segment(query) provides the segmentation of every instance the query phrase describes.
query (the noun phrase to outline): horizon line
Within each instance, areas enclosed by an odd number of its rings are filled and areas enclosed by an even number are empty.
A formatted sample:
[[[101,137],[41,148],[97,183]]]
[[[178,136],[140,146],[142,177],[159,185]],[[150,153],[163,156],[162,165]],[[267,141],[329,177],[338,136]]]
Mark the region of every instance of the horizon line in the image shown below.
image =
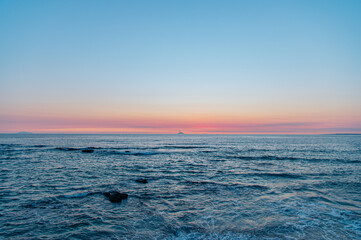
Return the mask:
[[[291,133],[285,132],[276,132],[272,133],[266,132],[254,133],[236,133],[238,132],[232,133],[227,132],[221,133],[223,132],[217,133],[212,132],[210,133],[185,133],[181,135],[361,135],[361,131],[360,133],[344,133],[340,132],[330,133],[299,133],[289,132]],[[0,132],[0,134],[5,135],[3,134],[20,135],[31,135],[35,134],[42,135],[42,134],[47,135],[180,135],[177,133],[58,133],[46,132],[42,133],[34,132],[14,132],[8,133],[4,132]]]

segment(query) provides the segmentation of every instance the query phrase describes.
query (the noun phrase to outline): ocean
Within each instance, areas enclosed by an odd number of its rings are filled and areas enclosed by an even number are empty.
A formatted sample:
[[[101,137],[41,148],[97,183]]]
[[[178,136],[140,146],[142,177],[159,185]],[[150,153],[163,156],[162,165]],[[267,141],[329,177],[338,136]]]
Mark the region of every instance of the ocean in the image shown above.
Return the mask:
[[[142,135],[0,134],[0,239],[251,239],[361,239],[361,135]],[[128,194],[128,199],[115,203],[111,201],[102,193],[116,191]]]

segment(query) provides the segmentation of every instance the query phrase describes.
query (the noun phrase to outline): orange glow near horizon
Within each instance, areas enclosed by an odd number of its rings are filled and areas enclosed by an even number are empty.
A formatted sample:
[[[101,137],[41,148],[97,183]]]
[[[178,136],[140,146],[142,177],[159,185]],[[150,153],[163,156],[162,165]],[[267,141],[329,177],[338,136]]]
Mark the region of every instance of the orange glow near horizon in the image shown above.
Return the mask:
[[[188,114],[183,116],[177,115],[169,117],[164,116],[140,117],[118,117],[114,118],[104,117],[86,117],[81,118],[61,117],[50,117],[14,116],[0,119],[3,127],[0,132],[7,133],[26,131],[37,133],[63,133],[118,134],[126,133],[133,134],[172,134],[176,133],[180,130],[189,134],[310,134],[333,133],[343,132],[344,133],[355,133],[355,128],[359,127],[357,121],[350,120],[345,122],[344,118],[341,125],[337,118],[326,121],[322,121],[321,117],[304,118],[300,122],[300,118],[291,116],[287,118],[270,116],[265,117],[255,116],[239,117],[241,116],[202,114],[204,115]]]

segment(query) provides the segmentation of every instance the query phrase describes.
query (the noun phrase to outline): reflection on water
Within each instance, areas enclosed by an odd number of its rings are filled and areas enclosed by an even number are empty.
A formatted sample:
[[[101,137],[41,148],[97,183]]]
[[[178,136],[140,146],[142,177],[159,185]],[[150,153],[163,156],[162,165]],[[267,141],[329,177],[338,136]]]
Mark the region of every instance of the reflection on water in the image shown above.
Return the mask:
[[[206,135],[4,135],[0,137],[0,200],[0,231],[3,238],[26,239],[38,239],[42,237],[58,239],[266,239],[361,239],[361,136],[278,136]],[[129,194],[129,198],[119,203],[111,203],[102,193],[115,190]],[[145,183],[136,179],[147,179]]]

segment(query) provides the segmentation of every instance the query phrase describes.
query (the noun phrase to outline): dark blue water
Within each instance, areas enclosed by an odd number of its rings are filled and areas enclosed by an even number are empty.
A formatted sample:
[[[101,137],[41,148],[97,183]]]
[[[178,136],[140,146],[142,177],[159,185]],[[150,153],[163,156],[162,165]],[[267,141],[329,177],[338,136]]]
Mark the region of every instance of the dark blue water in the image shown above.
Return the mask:
[[[240,239],[361,239],[361,136],[322,135],[316,136],[255,136],[233,135],[42,135],[4,135],[0,136],[0,237],[6,239]],[[129,198],[120,203],[112,203],[101,193],[114,190],[129,194]],[[135,182],[140,177],[148,180],[147,184]],[[93,153],[83,153],[83,149],[93,149]]]

